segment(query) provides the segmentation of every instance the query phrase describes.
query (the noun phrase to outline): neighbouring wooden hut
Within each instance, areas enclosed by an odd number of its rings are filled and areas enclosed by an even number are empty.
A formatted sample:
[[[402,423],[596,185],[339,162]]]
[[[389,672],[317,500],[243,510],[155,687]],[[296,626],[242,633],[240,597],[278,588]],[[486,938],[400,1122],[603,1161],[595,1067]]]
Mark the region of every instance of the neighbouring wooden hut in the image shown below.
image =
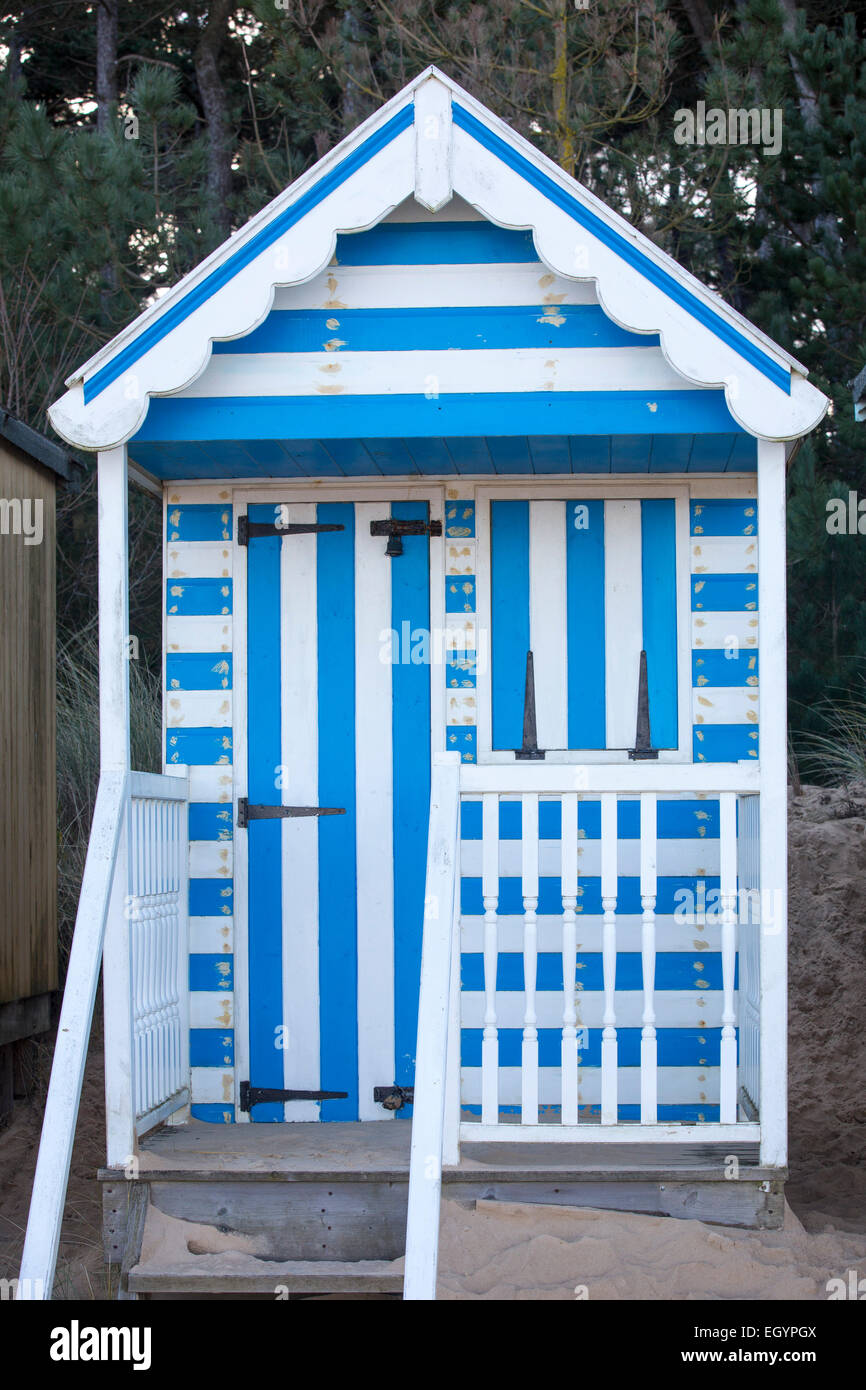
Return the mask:
[[[57,486],[76,480],[78,468],[67,451],[0,408],[0,594],[3,600],[0,627],[0,978],[0,1119],[11,1111],[13,1090],[13,1042],[46,1031],[50,1022],[51,995],[58,983],[56,882],[57,862],[55,734],[55,498]]]

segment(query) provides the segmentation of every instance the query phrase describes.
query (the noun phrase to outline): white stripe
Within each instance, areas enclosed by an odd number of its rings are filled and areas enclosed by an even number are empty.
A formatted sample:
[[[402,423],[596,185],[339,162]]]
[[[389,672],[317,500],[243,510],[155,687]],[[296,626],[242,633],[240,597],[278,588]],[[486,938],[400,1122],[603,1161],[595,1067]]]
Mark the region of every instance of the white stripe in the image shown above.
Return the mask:
[[[234,1106],[234,1070],[230,1067],[225,1069],[218,1067],[191,1067],[190,1072],[191,1103],[208,1104],[224,1104],[227,1109]]]
[[[691,572],[695,574],[728,574],[753,573],[757,571],[758,546],[757,537],[706,537],[692,538],[690,544]]]
[[[373,1087],[394,1076],[394,985],[392,711],[392,666],[384,656],[383,640],[391,628],[391,565],[398,562],[386,558],[382,539],[370,535],[370,523],[384,515],[381,502],[355,505],[355,613],[357,882],[359,1119],[394,1119],[394,1113],[373,1102]]]
[[[693,720],[694,724],[735,724],[746,723],[757,726],[758,721],[758,705],[759,697],[757,688],[752,686],[730,687],[714,687],[707,685],[693,690],[692,697]]]
[[[219,542],[209,543],[191,542],[189,543],[175,543],[168,546],[166,558],[166,575],[167,579],[198,578],[215,578],[232,577],[231,550],[227,543]]]
[[[646,390],[653,391],[710,389],[689,384],[673,370],[657,348],[552,348],[500,349],[429,349],[402,351],[274,352],[213,356],[203,373],[175,396],[179,398],[280,397],[344,395],[428,395],[432,389],[438,393],[497,392],[502,393]]]
[[[659,955],[671,952],[695,952],[696,963],[706,951],[716,952],[720,950],[720,923],[712,920],[701,925],[676,920],[673,914],[663,914],[656,917],[657,951]],[[583,914],[578,911],[576,919],[576,936],[579,952],[600,952],[602,937],[602,918],[600,914]],[[617,918],[617,944],[620,952],[639,952],[641,948],[641,914],[620,914]],[[522,949],[523,917],[510,914],[499,917],[498,949],[503,953],[519,953]],[[562,916],[545,914],[538,917],[538,948],[541,953],[557,953],[561,947]],[[483,918],[480,914],[461,918],[462,953],[480,953],[483,949]]]
[[[607,748],[633,748],[635,739],[640,655],[642,645],[641,502],[636,500],[616,501],[606,500],[604,506],[605,548],[605,639]]]
[[[723,995],[721,991],[655,991],[656,1010],[664,1028],[717,1028],[721,1026]],[[504,991],[496,993],[495,1002],[498,1028],[523,1030],[524,999],[521,991]],[[617,992],[615,1002],[618,1029],[642,1027],[643,993],[641,989]],[[579,992],[577,996],[578,1027],[601,1028],[604,1009],[604,996],[601,991]],[[539,991],[536,997],[538,1028],[561,1029],[562,991]],[[484,995],[480,990],[461,993],[462,1023],[463,1028],[479,1029],[483,1027],[484,1011]]]
[[[233,864],[233,844],[229,841],[189,841],[189,873],[191,878],[228,878],[232,876]]]
[[[693,648],[721,649],[732,647],[736,649],[757,647],[758,643],[759,620],[757,613],[746,611],[692,613],[692,644]]]
[[[204,917],[194,917],[189,918],[189,954],[203,953],[208,954],[228,954],[233,953],[234,919],[220,916]]]
[[[190,794],[190,802],[215,803],[228,803],[232,801],[233,781],[232,767],[228,765],[196,765],[189,768]]]
[[[543,749],[562,749],[568,747],[567,716],[567,654],[566,587],[562,580],[566,570],[566,532],[565,503],[561,501],[532,501],[529,505],[529,555],[530,641],[534,662],[538,746]]]
[[[274,290],[273,310],[310,309],[330,309],[339,326],[339,314],[342,309],[462,306],[508,306],[537,305],[541,314],[554,315],[559,304],[598,304],[593,283],[579,282],[552,274],[541,262],[498,264],[359,266],[330,267],[304,284]]]
[[[658,1099],[660,1105],[673,1104],[717,1105],[719,1100],[719,1067],[658,1067]],[[540,1107],[560,1105],[561,1097],[561,1080],[559,1067],[542,1067],[538,1070]],[[521,1068],[515,1066],[499,1068],[499,1105],[519,1105],[521,1098]],[[619,1067],[617,1075],[619,1105],[640,1103],[640,1067]],[[599,1067],[590,1068],[583,1066],[580,1075],[580,1105],[598,1105],[601,1097],[601,1072]],[[479,1105],[481,1097],[481,1068],[463,1067],[461,1071],[463,1104]]]
[[[230,652],[232,648],[232,621],[230,616],[183,616],[171,615],[166,617],[166,650],[168,654],[179,652]]]
[[[213,991],[198,991],[192,990],[189,994],[191,1028],[232,1028],[234,1019],[233,994],[229,992]]]
[[[318,823],[316,818],[295,818],[282,821],[282,908],[283,1062],[285,1088],[317,1090],[320,1084],[318,894]],[[282,641],[281,662],[281,740],[283,764],[282,787],[275,798],[288,805],[317,805],[318,797],[316,535],[303,534],[286,538],[281,542],[280,577]],[[292,1102],[285,1106],[285,1119],[293,1121],[318,1120],[320,1106],[315,1102]],[[316,523],[316,504],[291,504],[286,518],[290,524]]]
[[[168,728],[229,727],[232,723],[232,691],[187,691],[170,689],[166,695],[166,724]]]
[[[717,838],[684,838],[662,839],[658,840],[658,873],[662,876],[697,876],[718,874],[719,856],[719,842]],[[578,865],[581,878],[598,878],[601,872],[601,841],[596,839],[579,841],[577,847]],[[640,845],[639,840],[618,840],[618,872],[620,877],[637,877],[640,872]],[[539,872],[542,877],[559,877],[561,866],[560,840],[540,840],[539,845]],[[503,877],[521,877],[521,846],[519,841],[505,840],[500,843],[500,872]],[[481,840],[461,841],[461,875],[477,878],[481,875],[482,851]]]

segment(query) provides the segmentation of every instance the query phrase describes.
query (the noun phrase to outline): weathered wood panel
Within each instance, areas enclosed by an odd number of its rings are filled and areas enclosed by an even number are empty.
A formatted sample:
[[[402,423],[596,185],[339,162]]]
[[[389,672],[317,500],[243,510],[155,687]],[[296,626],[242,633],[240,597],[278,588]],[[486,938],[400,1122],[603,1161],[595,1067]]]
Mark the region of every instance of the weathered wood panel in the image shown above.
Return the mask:
[[[52,476],[6,442],[0,441],[0,498],[10,505],[0,505],[0,587],[3,609],[0,625],[0,910],[0,1004],[48,992],[57,986],[56,866],[55,605],[55,482]],[[20,522],[29,518],[36,521],[41,503],[41,540],[35,528],[29,544]]]

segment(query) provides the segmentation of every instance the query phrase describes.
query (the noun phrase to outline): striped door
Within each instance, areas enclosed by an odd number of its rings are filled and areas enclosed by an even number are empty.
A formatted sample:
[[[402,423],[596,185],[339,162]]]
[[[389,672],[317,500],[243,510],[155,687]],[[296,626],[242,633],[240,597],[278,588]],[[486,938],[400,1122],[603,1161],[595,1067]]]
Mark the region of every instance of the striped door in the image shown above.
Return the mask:
[[[586,500],[494,500],[490,505],[492,749],[517,749],[522,745],[526,655],[531,649],[534,661],[538,746],[547,750],[628,749],[635,743],[640,653],[646,651],[652,742],[659,749],[679,746],[678,712],[676,511],[674,498]]]
[[[249,1078],[252,1086],[348,1092],[345,1100],[258,1104],[251,1111],[252,1121],[386,1119],[392,1114],[373,1102],[373,1086],[413,1083],[422,928],[430,766],[430,664],[413,663],[398,641],[407,633],[430,630],[429,542],[425,535],[404,537],[401,557],[385,556],[386,539],[370,535],[370,522],[388,517],[427,521],[428,503],[309,503],[282,508],[282,521],[340,526],[342,530],[282,537],[250,537],[247,565],[248,667],[248,802],[339,808],[346,814],[325,817],[250,821],[248,832],[248,972]],[[274,506],[249,506],[250,521],[275,521]]]

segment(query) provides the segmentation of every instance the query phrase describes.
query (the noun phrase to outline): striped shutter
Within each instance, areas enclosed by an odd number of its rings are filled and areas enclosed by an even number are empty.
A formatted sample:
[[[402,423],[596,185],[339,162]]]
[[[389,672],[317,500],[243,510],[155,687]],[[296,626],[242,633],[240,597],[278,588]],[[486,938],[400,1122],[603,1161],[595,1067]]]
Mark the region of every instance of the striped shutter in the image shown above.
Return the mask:
[[[542,749],[627,749],[635,742],[640,652],[646,650],[652,742],[659,749],[678,746],[675,503],[671,498],[641,500],[493,501],[491,519],[491,641],[493,749],[518,749],[522,743],[526,653],[534,655],[538,741]]]

